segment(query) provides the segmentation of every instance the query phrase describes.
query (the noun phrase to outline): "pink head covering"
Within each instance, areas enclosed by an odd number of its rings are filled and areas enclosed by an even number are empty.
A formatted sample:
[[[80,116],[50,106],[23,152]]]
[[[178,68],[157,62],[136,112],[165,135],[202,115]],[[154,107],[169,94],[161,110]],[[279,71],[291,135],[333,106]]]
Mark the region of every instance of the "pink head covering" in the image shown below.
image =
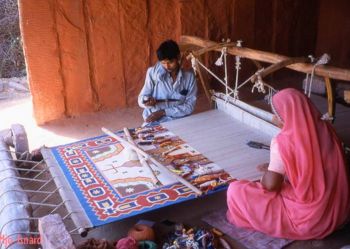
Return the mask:
[[[349,186],[342,148],[338,139],[333,129],[329,123],[320,119],[321,116],[319,112],[308,98],[298,90],[289,88],[281,91],[274,95],[272,102],[273,108],[284,124],[282,130],[276,138],[278,144],[281,157],[284,163],[287,176],[290,184],[286,184],[282,193],[284,196],[293,200],[291,204],[296,208],[302,209],[306,213],[291,213],[290,217],[298,223],[298,218],[303,217],[299,222],[305,222],[305,218],[321,219],[321,217],[326,219],[325,223],[334,228],[344,222],[349,212]]]
[[[274,95],[272,101],[273,108],[277,115],[282,121],[284,125],[280,133],[276,138],[280,151],[281,156],[286,166],[286,171],[290,182],[297,196],[302,200],[312,199],[314,195],[318,196],[319,192],[325,191],[326,183],[324,180],[329,168],[334,169],[334,163],[338,163],[340,168],[345,168],[341,146],[330,124],[320,119],[321,115],[308,98],[302,93],[295,89],[290,88],[281,91]]]
[[[235,181],[231,183],[227,192],[227,200],[228,208],[227,217],[230,222],[238,226],[249,228],[263,232],[272,236],[294,239],[302,239],[323,238],[332,232],[346,221],[350,210],[349,199],[349,184],[341,145],[333,129],[330,124],[320,119],[320,114],[308,98],[302,93],[294,89],[284,89],[273,96],[272,103],[274,110],[284,124],[281,132],[277,135],[276,140],[285,169],[288,180],[283,183],[280,192],[272,192],[265,190],[259,182],[252,182],[244,180]]]

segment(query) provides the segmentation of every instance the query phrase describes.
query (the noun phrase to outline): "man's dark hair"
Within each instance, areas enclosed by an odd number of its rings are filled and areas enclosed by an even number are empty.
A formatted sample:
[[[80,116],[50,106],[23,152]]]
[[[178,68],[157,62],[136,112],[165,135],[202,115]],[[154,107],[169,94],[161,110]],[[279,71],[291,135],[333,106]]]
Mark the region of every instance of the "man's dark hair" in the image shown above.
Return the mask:
[[[160,44],[160,45],[158,49],[157,50],[157,56],[159,61],[161,61],[167,59],[171,60],[173,59],[177,59],[179,54],[180,54],[180,50],[178,45],[175,41],[171,40],[167,40]]]

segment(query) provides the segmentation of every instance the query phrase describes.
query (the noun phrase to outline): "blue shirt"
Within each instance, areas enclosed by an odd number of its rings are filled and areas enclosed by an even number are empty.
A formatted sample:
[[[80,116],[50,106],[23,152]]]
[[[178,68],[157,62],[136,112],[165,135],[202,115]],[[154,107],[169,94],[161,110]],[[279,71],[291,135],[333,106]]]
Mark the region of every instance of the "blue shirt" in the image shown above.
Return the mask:
[[[144,108],[143,117],[145,119],[153,112],[160,110],[164,110],[167,115],[158,121],[162,122],[190,115],[193,111],[196,103],[197,95],[197,88],[195,74],[191,71],[186,71],[180,68],[175,81],[172,78],[169,72],[158,62],[155,66],[148,68],[146,76],[145,83],[138,97],[138,103],[140,107]],[[158,100],[178,100],[176,101],[171,101],[158,103],[152,107],[145,106],[143,103],[144,97],[152,97]]]

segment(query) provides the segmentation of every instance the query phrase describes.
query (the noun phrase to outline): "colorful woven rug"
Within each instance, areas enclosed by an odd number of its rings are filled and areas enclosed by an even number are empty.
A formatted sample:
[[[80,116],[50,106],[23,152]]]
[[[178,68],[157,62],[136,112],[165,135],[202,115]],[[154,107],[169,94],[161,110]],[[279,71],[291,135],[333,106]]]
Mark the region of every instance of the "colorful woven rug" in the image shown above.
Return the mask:
[[[164,170],[150,163],[152,169],[142,166],[133,153],[114,138],[107,136],[99,136],[70,144],[57,146],[50,149],[56,161],[69,183],[91,223],[94,227],[159,208],[196,198],[196,194],[190,189],[177,181]],[[175,135],[161,126],[155,126],[146,128],[138,128],[131,131],[134,141],[145,151],[169,169],[183,177],[206,194],[212,193],[225,188],[232,178],[218,166]],[[120,136],[124,136],[124,132],[116,132]],[[159,182],[155,181],[152,170]]]

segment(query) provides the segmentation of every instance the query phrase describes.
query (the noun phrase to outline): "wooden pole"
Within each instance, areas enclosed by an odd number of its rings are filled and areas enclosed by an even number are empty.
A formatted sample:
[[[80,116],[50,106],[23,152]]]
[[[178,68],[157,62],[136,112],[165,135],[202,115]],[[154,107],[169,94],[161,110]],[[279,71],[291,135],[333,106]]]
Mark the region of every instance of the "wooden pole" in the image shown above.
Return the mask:
[[[265,69],[258,73],[261,78],[263,78],[272,73],[282,68],[292,64],[303,62],[307,62],[308,58],[304,57],[299,57],[297,58],[289,58],[287,59],[271,65]],[[257,75],[255,75],[251,78],[251,82],[255,82],[257,78]]]
[[[159,180],[155,174],[152,168],[151,167],[142,155],[137,151],[135,151],[140,162],[143,167],[148,169],[150,171],[152,180],[155,185],[160,185],[160,181]],[[136,146],[136,145],[130,133],[128,128],[125,127],[123,130],[129,143],[130,143]]]
[[[202,195],[202,191],[199,190],[199,189],[183,178],[176,174],[160,163],[155,159],[147,153],[138,147],[120,137],[109,130],[103,127],[100,129],[106,134],[116,139],[122,143],[123,145],[133,149],[137,152],[139,152],[145,159],[150,161],[158,167],[163,169],[164,170],[169,174],[175,178],[176,178],[176,180],[180,182],[189,188],[193,191],[198,195]]]
[[[202,74],[201,67],[199,66],[197,62],[196,61],[196,66],[199,78],[202,86],[204,90],[206,96],[209,102],[210,105],[211,103],[211,95],[210,93],[207,85]]]

